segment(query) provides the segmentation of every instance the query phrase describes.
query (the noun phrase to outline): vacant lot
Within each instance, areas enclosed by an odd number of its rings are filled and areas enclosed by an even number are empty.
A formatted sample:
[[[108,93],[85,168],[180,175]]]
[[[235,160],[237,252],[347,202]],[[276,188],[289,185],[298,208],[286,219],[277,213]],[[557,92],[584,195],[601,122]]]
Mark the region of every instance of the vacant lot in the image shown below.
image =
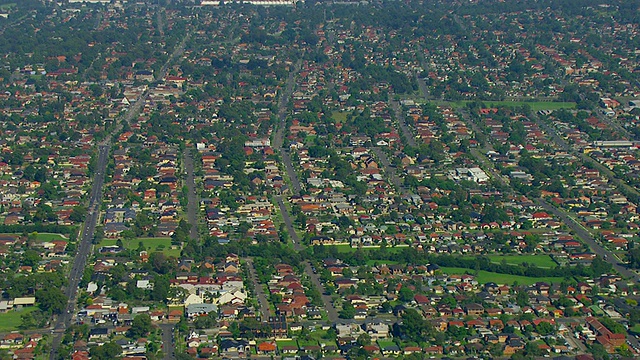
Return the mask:
[[[490,282],[494,282],[500,285],[505,284],[512,285],[515,281],[519,284],[530,285],[537,282],[558,283],[562,281],[562,278],[546,277],[529,277],[514,275],[495,273],[481,270],[477,272],[476,279],[478,283],[482,284]],[[473,270],[464,268],[444,267],[443,266],[442,271],[447,274],[465,274],[467,273],[472,274],[476,273]]]
[[[69,238],[61,234],[51,233],[37,233],[36,238],[39,241],[44,241],[42,242],[48,241],[63,240],[67,241],[68,239]]]
[[[553,268],[557,266],[557,263],[548,255],[489,255],[488,257],[495,263],[500,263],[503,261],[510,265],[520,265],[524,263],[536,266],[542,268]]]
[[[565,109],[573,109],[576,107],[576,103],[572,102],[562,102],[530,101],[532,102],[524,101],[482,101],[488,107],[498,107],[502,106],[509,107],[520,107],[526,104],[530,107],[532,111]],[[444,102],[450,105],[456,107],[461,107],[466,105],[470,101],[458,101],[456,102]]]
[[[0,313],[0,332],[5,332],[18,330],[18,327],[21,323],[21,315],[36,310],[36,307],[28,307],[30,308],[25,308],[17,310],[13,310],[6,313]]]

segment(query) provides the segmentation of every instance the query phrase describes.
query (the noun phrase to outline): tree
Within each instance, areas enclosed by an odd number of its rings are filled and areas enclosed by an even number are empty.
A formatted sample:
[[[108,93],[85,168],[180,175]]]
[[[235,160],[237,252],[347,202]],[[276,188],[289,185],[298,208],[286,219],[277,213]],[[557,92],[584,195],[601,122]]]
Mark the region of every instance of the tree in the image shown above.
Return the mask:
[[[137,338],[144,337],[151,331],[152,327],[152,323],[149,314],[139,314],[134,318],[130,329],[129,330],[128,336],[132,338]]]
[[[406,286],[402,286],[398,293],[398,299],[403,302],[409,302],[413,300],[414,294],[412,290],[408,287]]]
[[[32,267],[38,264],[41,260],[40,254],[37,251],[29,249],[24,252],[22,256],[21,263],[22,265],[27,266],[32,266]]]
[[[122,347],[114,342],[110,342],[103,345],[91,348],[90,353],[92,359],[105,360],[110,360],[114,359],[118,357],[122,354]]]
[[[341,309],[339,313],[339,317],[343,319],[353,319],[355,315],[356,311],[353,305],[349,302],[345,302],[342,309]]]
[[[71,214],[69,215],[69,219],[75,222],[80,222],[84,221],[87,215],[87,208],[81,205],[79,205],[74,207]]]
[[[420,313],[414,309],[407,309],[402,316],[403,323],[400,327],[400,333],[405,336],[407,340],[419,343],[424,342],[425,339],[430,338],[433,331],[433,325],[423,319]]]
[[[371,344],[371,336],[367,333],[363,333],[359,335],[357,339],[357,344],[360,346],[366,346]]]
[[[50,312],[56,314],[61,314],[64,310],[65,306],[67,303],[67,298],[59,287],[47,286],[46,288],[38,290],[36,293],[36,301],[41,309],[46,312]]]

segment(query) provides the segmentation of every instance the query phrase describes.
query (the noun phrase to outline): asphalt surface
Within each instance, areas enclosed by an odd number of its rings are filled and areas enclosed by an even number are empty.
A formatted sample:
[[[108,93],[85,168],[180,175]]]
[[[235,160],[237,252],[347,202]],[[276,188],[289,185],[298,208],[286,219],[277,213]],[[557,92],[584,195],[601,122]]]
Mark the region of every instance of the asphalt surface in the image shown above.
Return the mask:
[[[92,188],[88,203],[88,213],[82,229],[77,252],[69,276],[69,282],[63,293],[69,298],[67,305],[63,313],[58,316],[53,323],[53,336],[49,360],[57,359],[59,349],[65,330],[71,325],[75,311],[79,283],[82,277],[91,249],[96,227],[100,216],[100,206],[102,198],[102,191],[111,143],[107,140],[98,146],[98,159],[96,165]],[[129,122],[140,112],[148,96],[148,91],[145,91],[128,110],[123,117],[124,121]],[[162,79],[170,63],[183,53],[190,34],[188,34],[176,48],[170,57],[156,76],[156,79]],[[122,129],[122,125],[118,125],[111,135],[117,135]]]
[[[324,284],[320,280],[318,274],[314,273],[310,263],[307,261],[305,264],[305,271],[309,276],[311,281],[314,285],[321,293],[321,298],[323,302],[324,306],[324,310],[326,311],[328,320],[332,323],[335,323],[340,321],[337,310],[333,305],[333,302],[330,295],[326,295]]]
[[[395,118],[404,137],[409,145],[417,149],[417,144],[414,135],[409,127],[406,122],[406,120],[401,107],[399,103],[394,100],[390,100],[389,103],[390,107],[393,109]]]
[[[402,196],[411,193],[404,186],[403,182],[397,174],[396,169],[392,167],[389,161],[387,156],[379,147],[374,147],[370,149],[376,156],[379,160],[388,178],[399,192]]]
[[[542,199],[534,199],[535,203],[547,211],[553,214],[562,220],[584,243],[588,245],[593,252],[611,264],[615,270],[623,276],[632,279],[636,282],[640,281],[640,276],[622,265],[620,265],[618,258],[611,252],[602,247],[582,225],[577,222],[566,213],[548,203]]]
[[[161,324],[160,327],[162,331],[162,350],[164,354],[163,360],[170,360],[175,359],[174,350],[174,341],[173,334],[174,324]]]
[[[64,312],[57,317],[53,329],[54,333],[50,359],[55,359],[61,342],[62,337],[65,331],[71,323],[74,314],[79,283],[83,275],[84,270],[89,255],[91,251],[92,243],[96,226],[99,219],[102,190],[110,146],[108,143],[99,146],[99,150],[94,179],[89,200],[88,211],[87,217],[84,223],[77,253],[70,272],[68,285],[64,290],[64,294],[68,297],[68,302]]]
[[[272,148],[279,152],[282,158],[282,161],[293,188],[291,191],[296,195],[300,194],[301,190],[301,186],[293,165],[290,155],[283,147],[284,143],[284,132],[286,127],[287,105],[293,93],[296,75],[300,70],[302,64],[300,59],[294,66],[287,79],[284,92],[282,94],[278,106],[278,112],[279,124],[274,134],[272,141]],[[312,271],[311,264],[307,262],[305,264],[305,272],[309,277],[316,288],[321,292],[323,304],[328,317],[331,322],[336,322],[339,318],[330,296],[325,295],[325,289],[317,275]],[[299,252],[305,249],[301,241],[296,232],[290,215],[285,204],[282,196],[275,196],[274,199],[279,209],[295,250]],[[255,282],[256,292],[261,285]]]
[[[255,294],[257,297],[259,303],[261,316],[262,320],[264,321],[268,320],[270,316],[272,316],[269,305],[268,299],[265,292],[262,284],[260,283],[256,273],[252,258],[245,258],[243,259],[248,267],[249,275],[255,289]]]

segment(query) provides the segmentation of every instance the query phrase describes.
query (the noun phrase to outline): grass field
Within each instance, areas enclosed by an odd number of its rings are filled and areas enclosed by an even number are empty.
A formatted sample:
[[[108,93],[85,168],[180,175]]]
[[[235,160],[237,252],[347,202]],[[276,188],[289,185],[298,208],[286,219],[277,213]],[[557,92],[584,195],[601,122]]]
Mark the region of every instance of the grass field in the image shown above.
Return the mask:
[[[149,252],[160,251],[169,256],[179,257],[181,250],[179,249],[171,249],[171,238],[157,237],[159,238],[138,238],[130,240],[121,239],[125,248],[130,249],[137,249],[140,241],[144,246]],[[111,246],[116,245],[117,239],[105,239],[100,242],[100,246]]]
[[[278,349],[282,349],[285,346],[298,346],[297,341],[295,340],[276,340],[276,342]]]
[[[299,347],[310,346],[316,346],[318,345],[318,341],[312,338],[308,340],[306,340],[298,339],[297,342]]]
[[[630,331],[635,334],[640,334],[640,324],[636,324],[636,325],[630,328]]]
[[[331,117],[338,123],[343,123],[345,122],[347,118],[348,112],[344,112],[336,111],[332,113]]]
[[[369,260],[365,263],[369,266],[388,265],[394,265],[398,264],[398,261],[386,260]]]
[[[532,111],[565,109],[573,109],[576,107],[576,103],[572,102],[562,102],[530,101],[483,101],[484,104],[489,107],[496,107],[500,106],[513,107],[519,107],[525,105],[529,105]],[[444,102],[455,107],[461,107],[467,105],[465,104],[471,101],[458,101],[454,102]]]
[[[348,244],[340,244],[336,245],[324,245],[327,247],[334,247],[337,249],[338,253],[349,253],[354,252],[358,249],[350,246],[352,245]],[[387,251],[392,252],[390,253],[395,253],[403,251],[409,248],[409,246],[402,246],[398,245],[400,246],[391,247],[387,247]],[[380,246],[372,246],[370,247],[363,247],[362,249],[366,251],[367,250],[378,250]]]
[[[559,277],[529,277],[514,275],[496,273],[480,270],[477,274],[475,279],[481,284],[490,282],[494,282],[501,285],[506,284],[510,285],[516,282],[523,285],[530,285],[537,282],[558,283],[562,281],[563,279]],[[473,274],[473,270],[464,268],[444,267],[443,266],[442,271],[447,274],[464,274],[468,273]]]
[[[64,240],[68,240],[68,237],[65,236],[61,234],[49,233],[38,233],[36,237],[37,241],[45,241]]]
[[[489,255],[488,257],[495,263],[500,263],[504,260],[507,264],[512,265],[520,265],[523,263],[527,263],[542,268],[555,268],[558,264],[548,255]]]
[[[395,345],[395,343],[393,340],[389,339],[381,339],[377,341],[377,342],[380,348],[383,348]]]
[[[6,332],[11,331],[18,330],[18,327],[21,323],[21,316],[22,314],[31,312],[36,310],[36,307],[29,307],[31,308],[26,308],[18,310],[13,310],[6,313],[0,313],[0,332]]]

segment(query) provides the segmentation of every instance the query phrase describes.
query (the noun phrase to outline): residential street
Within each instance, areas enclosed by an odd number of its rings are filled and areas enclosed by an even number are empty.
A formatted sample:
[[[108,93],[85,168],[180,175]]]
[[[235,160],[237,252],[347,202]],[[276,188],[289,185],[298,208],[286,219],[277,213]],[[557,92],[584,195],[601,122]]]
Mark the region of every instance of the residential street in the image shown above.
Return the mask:
[[[270,309],[268,299],[264,291],[264,284],[261,284],[258,279],[256,273],[252,258],[247,257],[242,259],[247,265],[251,280],[254,286],[255,292],[260,308],[260,313],[262,316],[262,320],[265,321],[269,319],[272,315]]]
[[[547,211],[552,213],[559,218],[573,231],[579,236],[581,240],[589,246],[593,252],[611,264],[615,270],[619,272],[623,276],[632,279],[636,282],[640,282],[640,276],[636,273],[628,269],[624,266],[620,265],[618,258],[611,252],[605,249],[599,244],[595,240],[589,232],[580,224],[575,221],[572,217],[568,216],[566,212],[562,211],[548,203],[542,199],[535,199],[535,203]]]

